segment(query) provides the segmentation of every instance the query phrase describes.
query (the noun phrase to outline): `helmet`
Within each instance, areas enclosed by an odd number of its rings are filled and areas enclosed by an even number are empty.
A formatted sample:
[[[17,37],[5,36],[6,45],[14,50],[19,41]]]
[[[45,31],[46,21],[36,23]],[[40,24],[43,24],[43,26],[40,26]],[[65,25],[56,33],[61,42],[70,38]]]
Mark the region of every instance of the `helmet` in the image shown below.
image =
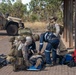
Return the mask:
[[[39,35],[38,34],[34,34],[32,37],[35,41],[39,41]]]

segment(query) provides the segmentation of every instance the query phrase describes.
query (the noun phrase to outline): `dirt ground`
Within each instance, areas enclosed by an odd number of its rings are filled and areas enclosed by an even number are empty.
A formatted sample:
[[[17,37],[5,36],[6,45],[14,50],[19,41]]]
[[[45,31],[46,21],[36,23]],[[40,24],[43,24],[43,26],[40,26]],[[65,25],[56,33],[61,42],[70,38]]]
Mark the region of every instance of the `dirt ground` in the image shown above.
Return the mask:
[[[7,66],[6,66],[0,69],[0,75],[76,75],[76,67],[71,68],[65,65],[58,65],[51,67],[46,67],[44,70],[40,71],[25,71],[13,72],[12,68],[13,67],[9,65]],[[11,46],[9,42],[9,38],[11,38],[7,35],[6,31],[0,31],[0,54],[4,54],[7,55],[9,53]],[[37,44],[37,50],[38,48],[39,42],[35,43]],[[44,46],[45,48],[45,45]]]

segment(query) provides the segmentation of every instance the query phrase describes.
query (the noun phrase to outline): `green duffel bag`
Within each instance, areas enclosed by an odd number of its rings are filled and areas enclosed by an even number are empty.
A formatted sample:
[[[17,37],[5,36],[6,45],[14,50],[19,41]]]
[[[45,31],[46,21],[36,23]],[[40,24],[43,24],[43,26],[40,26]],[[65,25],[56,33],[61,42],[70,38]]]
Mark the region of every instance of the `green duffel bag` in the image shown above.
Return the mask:
[[[30,28],[22,28],[24,29],[19,29],[18,32],[19,35],[32,35],[32,32]]]

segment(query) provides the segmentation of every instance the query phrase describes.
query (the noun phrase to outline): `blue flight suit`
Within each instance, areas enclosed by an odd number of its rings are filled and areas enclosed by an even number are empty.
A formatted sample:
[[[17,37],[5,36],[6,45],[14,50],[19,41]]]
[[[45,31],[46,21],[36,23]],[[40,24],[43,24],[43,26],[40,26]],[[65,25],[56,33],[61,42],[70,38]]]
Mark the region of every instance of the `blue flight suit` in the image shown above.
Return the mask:
[[[51,60],[50,56],[50,52],[52,49],[52,53],[53,61],[56,62],[56,50],[59,44],[59,40],[53,33],[49,32],[46,32],[40,35],[40,43],[39,50],[40,52],[43,47],[43,42],[47,42],[47,45],[45,50],[45,54],[46,64],[51,64],[52,63]]]

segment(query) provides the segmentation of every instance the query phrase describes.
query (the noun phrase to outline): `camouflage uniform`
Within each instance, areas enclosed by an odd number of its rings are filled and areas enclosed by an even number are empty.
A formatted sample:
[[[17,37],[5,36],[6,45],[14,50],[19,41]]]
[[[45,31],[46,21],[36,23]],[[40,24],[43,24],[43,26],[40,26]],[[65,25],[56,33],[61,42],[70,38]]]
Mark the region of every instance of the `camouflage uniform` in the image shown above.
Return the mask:
[[[14,47],[13,47],[8,55],[7,60],[12,63],[13,67],[13,69],[14,71],[18,69],[19,67],[24,66],[26,67],[24,68],[26,68],[31,65],[29,62],[28,58],[29,52],[28,53],[29,48],[28,47],[32,42],[35,38],[32,37],[31,34],[29,35],[31,38],[32,39],[28,42],[25,38],[26,38],[25,35],[26,35],[24,31],[20,33],[20,36],[15,37],[15,40],[14,38],[13,43]],[[35,36],[36,38],[36,40],[38,40],[37,36]],[[26,40],[26,44],[25,42]],[[24,30],[25,30],[25,29],[24,28]],[[28,35],[27,34],[27,36],[28,36]],[[11,42],[11,41],[10,40],[10,42]]]
[[[8,62],[11,62],[12,65],[13,66],[13,70],[16,71],[18,68],[21,68],[22,69],[22,67],[26,67],[25,64],[23,62],[25,61],[23,60],[23,54],[22,54],[22,50],[21,49],[19,51],[18,48],[21,43],[21,42],[24,42],[25,43],[25,38],[22,37],[20,39],[16,39],[17,40],[20,40],[16,42],[14,41],[14,43],[13,43],[16,46],[14,47],[10,50],[10,52],[7,57]],[[20,42],[20,41],[22,41]],[[19,42],[20,42],[20,43]]]
[[[60,41],[57,52],[57,54],[60,54],[60,50],[62,50],[66,49],[60,37],[60,33],[61,35],[63,31],[63,27],[59,25],[56,23],[57,17],[52,17],[48,19],[53,20],[54,20],[53,23],[49,23],[47,26],[47,29],[54,33],[59,39]],[[62,27],[62,28],[61,29],[61,27]]]
[[[32,37],[31,36],[27,36],[26,39],[26,41],[22,48],[23,57],[26,65],[28,68],[31,64],[29,62],[30,57],[36,52],[36,46],[34,41]]]
[[[10,43],[11,41],[11,50],[14,46],[15,37],[13,35],[9,40]]]
[[[55,35],[59,37],[60,30],[60,26],[56,23],[57,17],[53,17],[49,18],[50,21],[47,26],[47,29],[54,33]]]

